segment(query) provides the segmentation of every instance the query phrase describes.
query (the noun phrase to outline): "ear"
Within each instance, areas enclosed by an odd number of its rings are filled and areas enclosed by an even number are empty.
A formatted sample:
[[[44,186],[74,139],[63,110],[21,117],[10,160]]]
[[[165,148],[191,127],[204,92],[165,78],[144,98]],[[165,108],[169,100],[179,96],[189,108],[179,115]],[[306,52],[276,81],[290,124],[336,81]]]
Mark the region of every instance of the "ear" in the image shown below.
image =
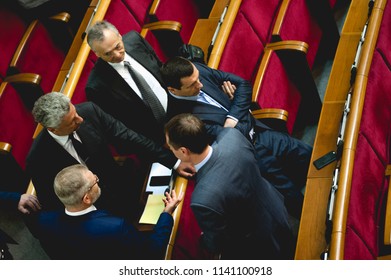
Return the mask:
[[[190,150],[188,148],[184,147],[180,147],[179,150],[183,155],[188,156],[190,154]]]
[[[175,95],[176,95],[176,91],[178,90],[170,86],[169,86],[167,87],[169,91]]]
[[[93,204],[90,196],[87,192],[83,197],[83,199],[82,199],[84,204],[91,205]]]

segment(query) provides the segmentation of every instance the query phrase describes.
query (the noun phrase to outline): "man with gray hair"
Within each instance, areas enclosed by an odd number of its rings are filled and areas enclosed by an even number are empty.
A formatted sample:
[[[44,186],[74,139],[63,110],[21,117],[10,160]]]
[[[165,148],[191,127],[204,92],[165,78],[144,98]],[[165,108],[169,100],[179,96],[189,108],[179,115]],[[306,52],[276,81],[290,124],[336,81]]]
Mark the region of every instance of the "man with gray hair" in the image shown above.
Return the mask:
[[[105,111],[124,123],[129,128],[159,143],[164,143],[164,137],[163,126],[166,120],[166,113],[169,100],[166,88],[161,78],[159,69],[162,64],[153,49],[145,39],[136,31],[131,31],[122,37],[116,27],[107,21],[98,21],[87,31],[87,41],[92,50],[98,57],[94,67],[91,71],[85,90],[87,99],[95,103]]]
[[[113,215],[107,211],[97,208],[95,205],[101,194],[99,177],[91,172],[88,168],[81,164],[77,164],[65,168],[58,173],[54,181],[54,191],[65,207],[65,212],[61,211],[47,212],[40,216],[38,237],[47,254],[53,259],[161,259],[168,243],[173,224],[173,219],[171,215],[183,198],[183,192],[177,196],[173,189],[171,196],[168,192],[162,202],[165,206],[152,233],[139,232],[131,223],[124,219]]]
[[[105,209],[110,210],[122,215],[133,215],[137,209],[141,183],[145,179],[139,174],[135,174],[135,169],[133,161],[120,167],[113,158],[109,145],[115,148],[119,154],[137,154],[142,161],[149,162],[159,162],[170,168],[176,167],[177,161],[175,157],[169,150],[164,148],[145,137],[129,129],[120,122],[91,102],[74,105],[70,102],[69,98],[61,93],[53,92],[41,96],[36,102],[32,112],[36,122],[40,123],[44,128],[34,141],[28,156],[26,169],[31,177],[41,203],[43,210],[62,209],[62,205],[56,196],[52,188],[54,179],[57,173],[65,167],[79,163],[85,165],[101,179],[102,197],[101,201]],[[184,165],[180,164],[176,169],[181,175],[188,176],[188,172],[181,172]]]

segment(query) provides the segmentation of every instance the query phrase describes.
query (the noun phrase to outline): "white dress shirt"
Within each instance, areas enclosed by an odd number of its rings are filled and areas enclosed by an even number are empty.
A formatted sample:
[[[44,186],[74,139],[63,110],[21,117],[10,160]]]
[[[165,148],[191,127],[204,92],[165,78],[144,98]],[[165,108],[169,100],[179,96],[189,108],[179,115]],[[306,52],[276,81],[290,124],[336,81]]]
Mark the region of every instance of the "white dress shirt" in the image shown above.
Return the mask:
[[[133,69],[134,69],[141,74],[157,97],[162,105],[165,111],[167,112],[167,108],[168,98],[165,89],[161,86],[159,82],[150,72],[134,59],[125,52],[125,58],[123,62],[117,63],[109,63],[121,76],[136,93],[141,99],[143,99],[140,91],[137,86],[126,67],[124,65],[124,61],[128,61],[131,65]]]
[[[80,163],[86,166],[85,162],[80,158],[75,149],[73,145],[71,140],[68,135],[63,136],[59,136],[53,133],[48,130],[50,136],[51,135],[54,139],[55,141],[59,144],[73,157]],[[73,131],[74,138],[82,143],[82,142],[80,138],[75,131],[74,133]]]

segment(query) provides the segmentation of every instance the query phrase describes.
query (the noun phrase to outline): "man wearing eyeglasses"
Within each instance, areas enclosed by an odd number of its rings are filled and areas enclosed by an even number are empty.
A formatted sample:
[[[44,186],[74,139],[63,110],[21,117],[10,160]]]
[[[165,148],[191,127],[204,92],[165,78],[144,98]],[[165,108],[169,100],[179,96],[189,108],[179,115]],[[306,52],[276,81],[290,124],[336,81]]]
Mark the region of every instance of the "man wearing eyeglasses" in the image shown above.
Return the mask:
[[[167,246],[173,223],[172,213],[183,198],[182,192],[178,197],[173,189],[171,194],[167,193],[162,202],[165,206],[152,233],[139,232],[127,220],[113,215],[107,211],[98,208],[94,205],[100,196],[99,178],[84,166],[79,163],[65,168],[56,175],[54,182],[54,191],[65,207],[65,212],[61,211],[47,212],[40,216],[38,224],[40,229],[38,235],[44,249],[52,259],[161,259]]]

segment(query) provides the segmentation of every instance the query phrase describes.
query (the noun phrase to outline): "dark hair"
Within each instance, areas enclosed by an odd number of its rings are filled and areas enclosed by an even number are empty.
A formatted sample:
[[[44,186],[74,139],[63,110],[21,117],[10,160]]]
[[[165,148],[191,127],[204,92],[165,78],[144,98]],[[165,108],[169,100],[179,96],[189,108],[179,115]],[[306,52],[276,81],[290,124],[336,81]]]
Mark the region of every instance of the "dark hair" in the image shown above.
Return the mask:
[[[161,67],[161,72],[162,78],[166,86],[172,87],[179,90],[182,86],[181,81],[182,78],[191,76],[193,74],[194,70],[192,63],[188,60],[182,57],[177,56],[170,59]]]
[[[209,140],[205,126],[203,122],[196,116],[191,114],[186,113],[174,116],[165,126],[165,132],[168,137],[169,144],[175,149],[179,149],[181,147],[185,147],[189,149],[192,153],[200,154],[207,148]]]

